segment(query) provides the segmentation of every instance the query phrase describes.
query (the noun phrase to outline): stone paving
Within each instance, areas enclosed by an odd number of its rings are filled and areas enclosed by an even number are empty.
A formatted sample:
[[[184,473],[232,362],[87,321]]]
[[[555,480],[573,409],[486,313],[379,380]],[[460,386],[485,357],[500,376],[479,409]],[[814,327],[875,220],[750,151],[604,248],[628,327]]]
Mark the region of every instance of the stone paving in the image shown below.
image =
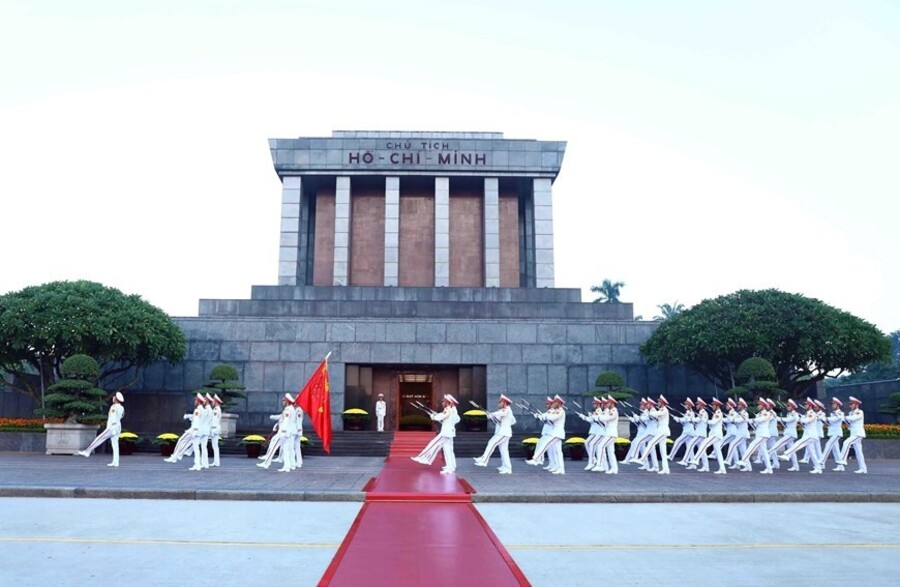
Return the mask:
[[[90,459],[74,456],[48,456],[38,453],[0,452],[0,496],[20,496],[295,501],[364,501],[363,487],[382,469],[382,457],[308,457],[301,470],[289,473],[258,469],[256,459],[231,455],[223,456],[221,468],[189,472],[190,461],[168,464],[160,456],[141,454],[121,457],[120,468],[108,468],[109,455],[94,455]],[[858,502],[900,502],[900,460],[870,460],[867,475],[854,474],[852,460],[847,472],[826,471],[823,475],[778,470],[771,476],[730,471],[723,476],[686,470],[674,463],[668,476],[640,471],[633,465],[620,465],[620,474],[612,475],[583,471],[584,461],[566,461],[567,475],[553,475],[514,459],[512,476],[499,476],[494,468],[476,468],[468,458],[460,458],[458,474],[475,489],[474,502],[585,502],[608,503],[687,502],[777,502],[781,501]],[[499,467],[499,459],[494,458],[490,465]]]

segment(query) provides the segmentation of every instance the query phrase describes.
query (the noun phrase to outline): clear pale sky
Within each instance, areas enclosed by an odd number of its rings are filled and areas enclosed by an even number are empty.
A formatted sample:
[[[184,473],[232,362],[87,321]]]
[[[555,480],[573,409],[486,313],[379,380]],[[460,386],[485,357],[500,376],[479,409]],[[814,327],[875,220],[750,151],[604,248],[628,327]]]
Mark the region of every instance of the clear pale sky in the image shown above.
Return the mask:
[[[174,316],[196,316],[199,298],[249,298],[251,285],[277,283],[281,188],[271,162],[266,139],[329,135],[337,130],[501,131],[506,137],[569,141],[561,173],[554,186],[556,286],[582,288],[585,302],[594,298],[587,288],[607,278],[625,282],[621,297],[647,320],[658,314],[657,304],[691,304],[741,289],[777,288],[818,298],[876,324],[884,333],[900,329],[900,274],[897,270],[900,179],[900,2],[534,2],[158,1],[0,2],[0,195],[2,202],[0,294],[59,279],[91,279],[140,296]]]

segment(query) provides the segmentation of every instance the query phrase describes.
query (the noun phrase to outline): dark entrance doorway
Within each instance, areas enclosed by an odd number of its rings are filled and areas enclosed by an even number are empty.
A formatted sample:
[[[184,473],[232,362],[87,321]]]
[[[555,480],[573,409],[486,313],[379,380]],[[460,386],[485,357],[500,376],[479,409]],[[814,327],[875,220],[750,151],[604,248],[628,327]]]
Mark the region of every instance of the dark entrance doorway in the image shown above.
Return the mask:
[[[469,399],[486,406],[486,365],[429,365],[417,364],[395,365],[346,364],[344,404],[340,409],[359,408],[367,410],[371,415],[366,429],[374,430],[376,426],[374,412],[377,395],[382,393],[388,406],[385,421],[385,430],[397,430],[411,420],[425,426],[426,431],[432,429],[431,422],[420,418],[426,414],[412,405],[412,401],[418,401],[434,409],[440,409],[441,399],[445,393],[453,394],[460,402],[461,412],[470,408]]]

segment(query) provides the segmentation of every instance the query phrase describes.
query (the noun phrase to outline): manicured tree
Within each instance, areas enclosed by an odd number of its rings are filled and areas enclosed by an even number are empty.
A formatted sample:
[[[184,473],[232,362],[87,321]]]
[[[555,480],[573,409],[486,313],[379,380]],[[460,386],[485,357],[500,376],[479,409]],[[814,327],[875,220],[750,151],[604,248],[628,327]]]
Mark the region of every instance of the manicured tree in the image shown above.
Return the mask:
[[[107,392],[95,386],[101,370],[96,360],[86,355],[73,355],[63,361],[61,368],[63,379],[49,387],[44,398],[45,406],[34,411],[40,416],[67,418],[66,422],[73,423],[80,420],[97,420],[105,417]]]
[[[735,369],[746,357],[762,357],[771,362],[775,369],[778,386],[795,398],[803,396],[821,380],[861,368],[869,363],[888,360],[891,342],[874,325],[815,299],[771,289],[759,291],[742,290],[730,295],[704,301],[662,322],[641,348],[642,355],[651,365],[668,365],[683,364],[704,376],[721,388],[730,389],[735,385]]]
[[[736,397],[743,397],[749,400],[754,400],[760,397],[781,396],[787,392],[778,388],[777,377],[774,367],[769,361],[760,357],[752,357],[743,361],[739,366],[736,372],[736,380],[740,385],[730,390],[729,395]]]
[[[77,354],[85,354],[95,358],[101,368],[97,380],[102,387],[126,373],[129,379],[116,385],[121,388],[127,387],[140,376],[141,370],[148,365],[164,360],[174,364],[183,360],[186,350],[185,334],[165,313],[135,295],[125,295],[119,290],[89,281],[61,281],[30,287],[0,296],[0,370],[9,376],[0,378],[9,388],[27,394],[39,403],[42,389],[48,387],[60,378],[62,360]]]
[[[615,400],[626,400],[634,396],[638,391],[626,386],[624,378],[614,371],[606,371],[600,373],[595,381],[595,390],[587,393],[594,395],[612,396]]]
[[[204,389],[196,390],[205,393],[218,394],[223,401],[222,410],[227,412],[230,408],[234,406],[236,399],[245,399],[246,395],[242,392],[247,388],[239,381],[239,374],[236,368],[227,364],[219,364],[212,369],[209,380],[204,385]]]

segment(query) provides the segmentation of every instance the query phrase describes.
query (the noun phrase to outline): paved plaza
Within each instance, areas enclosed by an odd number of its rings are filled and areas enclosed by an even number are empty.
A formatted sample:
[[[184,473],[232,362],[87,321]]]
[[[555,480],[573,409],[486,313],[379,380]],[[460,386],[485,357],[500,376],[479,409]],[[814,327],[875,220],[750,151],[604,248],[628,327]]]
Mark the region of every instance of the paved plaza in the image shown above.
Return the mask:
[[[255,466],[257,460],[234,455],[222,456],[222,467],[189,472],[190,460],[173,465],[156,456],[142,453],[121,458],[121,467],[108,468],[109,455],[94,455],[90,459],[74,456],[48,456],[38,453],[0,453],[0,496],[45,497],[79,497],[299,501],[364,501],[363,487],[380,472],[384,461],[382,457],[307,457],[301,470],[289,473],[278,472],[275,466],[266,471]],[[826,471],[823,475],[777,470],[773,476],[732,471],[723,476],[689,471],[674,463],[668,476],[640,471],[633,465],[620,465],[620,474],[612,475],[583,471],[584,461],[566,461],[566,476],[553,475],[514,459],[512,476],[501,476],[495,472],[500,459],[493,459],[489,468],[477,468],[470,459],[460,458],[458,474],[475,489],[474,503],[558,502],[637,503],[658,502],[777,502],[781,501],[856,502],[900,502],[900,460],[869,460],[867,476],[854,474],[852,460],[847,472]]]
[[[886,587],[897,584],[894,558],[900,549],[900,460],[870,461],[868,475],[828,472],[820,476],[781,470],[769,477],[758,473],[700,474],[675,465],[669,477],[646,473],[624,465],[617,476],[586,472],[578,461],[567,461],[567,475],[554,476],[516,460],[513,476],[501,476],[461,458],[459,473],[475,490],[476,507],[534,587],[585,587],[608,583],[639,586],[753,586],[786,583],[798,585]],[[108,454],[85,458],[31,453],[0,453],[0,502],[5,518],[0,530],[0,586],[72,586],[106,584],[161,587],[284,583],[300,587],[317,585],[361,508],[365,485],[382,469],[383,459],[374,457],[311,457],[301,471],[289,473],[258,469],[255,458],[223,456],[221,468],[195,472],[186,470],[191,463],[169,464],[157,456],[144,454],[122,457],[119,469],[107,467]]]

